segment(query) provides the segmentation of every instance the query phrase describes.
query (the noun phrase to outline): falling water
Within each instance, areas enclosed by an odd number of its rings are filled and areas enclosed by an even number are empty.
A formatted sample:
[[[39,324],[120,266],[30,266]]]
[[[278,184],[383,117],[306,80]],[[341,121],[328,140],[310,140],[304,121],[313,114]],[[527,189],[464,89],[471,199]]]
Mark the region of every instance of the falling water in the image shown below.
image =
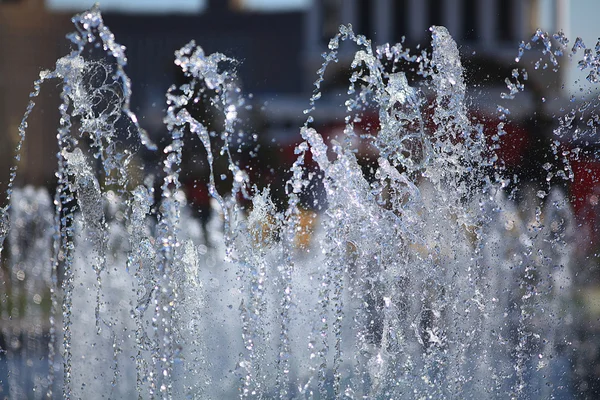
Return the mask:
[[[93,398],[101,395],[119,398],[314,398],[554,398],[570,396],[569,349],[574,220],[566,195],[551,184],[574,178],[567,154],[554,142],[555,163],[548,165],[548,189],[531,196],[532,213],[520,211],[506,189],[507,182],[495,152],[510,115],[510,101],[526,89],[527,72],[521,68],[508,77],[498,130],[491,140],[468,114],[467,84],[456,44],[444,27],[431,27],[432,49],[413,54],[401,44],[373,47],[368,39],[344,25],[330,42],[311,97],[286,186],[287,208],[278,212],[268,189],[256,187],[236,159],[237,139],[249,140],[238,115],[247,105],[236,76],[237,61],[218,53],[207,55],[194,41],[175,52],[175,60],[188,82],[168,89],[166,124],[171,141],[164,151],[160,204],[154,204],[154,177],[134,171],[133,155],[141,148],[157,151],[129,107],[131,85],[124,71],[126,56],[96,8],[74,17],[73,52],[57,61],[54,70],[41,72],[19,131],[18,161],[30,114],[42,85],[50,80],[61,87],[57,188],[52,200],[42,189],[14,188],[16,166],[11,176],[0,231],[3,246],[2,331],[10,376],[5,384],[11,398],[36,397]],[[345,41],[356,46],[347,93],[344,136],[328,141],[318,130],[313,111],[318,108],[326,73]],[[180,185],[183,148],[190,136],[197,137],[206,152],[213,212],[206,231],[192,218]],[[576,55],[580,45],[567,50],[568,39],[540,32],[519,47],[517,61],[538,42],[553,68],[564,54]],[[222,117],[217,129],[188,111],[195,104],[211,104]],[[314,204],[319,213],[306,212],[300,200],[317,179],[324,188],[324,197]],[[367,177],[356,154],[358,141],[371,148],[376,160],[371,177]],[[216,159],[226,159],[231,189],[223,194],[217,187]],[[356,125],[368,110],[380,117],[376,132],[361,135]],[[596,80],[598,57],[587,51],[581,65]],[[555,135],[566,138],[575,119],[566,112]],[[307,164],[308,156],[318,165],[317,173]],[[305,235],[312,235],[310,243],[299,244]],[[49,365],[40,369],[36,357]]]

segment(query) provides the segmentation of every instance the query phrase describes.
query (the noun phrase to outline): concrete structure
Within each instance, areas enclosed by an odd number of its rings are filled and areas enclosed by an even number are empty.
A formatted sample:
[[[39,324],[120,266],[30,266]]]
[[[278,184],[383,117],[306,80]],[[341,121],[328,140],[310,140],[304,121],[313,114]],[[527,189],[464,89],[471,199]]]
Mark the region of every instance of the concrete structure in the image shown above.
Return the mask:
[[[3,185],[7,182],[9,166],[14,164],[12,157],[18,138],[17,129],[28,101],[28,95],[33,88],[33,81],[37,79],[41,70],[52,67],[59,56],[68,52],[67,40],[63,37],[70,29],[70,16],[47,13],[44,8],[43,0],[20,0],[22,1],[0,2],[0,187],[4,189]],[[58,106],[57,97],[44,94],[39,100],[40,110],[44,109],[43,113],[35,112],[30,122],[30,135],[25,146],[19,172],[19,181],[39,185],[45,184],[47,179],[52,177],[56,150],[55,131],[48,129],[47,119]],[[49,85],[43,89],[49,92],[57,92]]]

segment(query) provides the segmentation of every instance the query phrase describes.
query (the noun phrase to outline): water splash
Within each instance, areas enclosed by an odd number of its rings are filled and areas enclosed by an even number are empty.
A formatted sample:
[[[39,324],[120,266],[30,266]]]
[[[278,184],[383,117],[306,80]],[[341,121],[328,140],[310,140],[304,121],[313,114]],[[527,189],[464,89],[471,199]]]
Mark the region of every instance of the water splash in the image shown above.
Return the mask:
[[[52,397],[58,384],[66,398],[104,394],[111,397],[175,398],[451,398],[486,395],[520,398],[533,394],[546,397],[569,392],[564,377],[553,381],[552,370],[564,356],[558,349],[570,342],[568,328],[552,322],[570,321],[572,211],[563,193],[549,186],[555,175],[572,180],[568,154],[559,154],[560,143],[553,144],[557,163],[549,166],[548,190],[529,199],[535,211],[529,215],[518,210],[504,195],[502,169],[494,152],[510,116],[510,106],[498,106],[501,122],[492,145],[469,115],[467,88],[457,45],[444,27],[432,27],[432,50],[413,54],[401,44],[372,47],[370,41],[344,25],[330,42],[311,97],[286,186],[287,208],[278,212],[268,188],[252,187],[248,174],[235,159],[232,138],[244,136],[238,113],[246,104],[237,83],[236,61],[219,53],[208,55],[192,41],[175,53],[175,62],[189,82],[168,90],[166,124],[171,141],[164,149],[162,196],[157,213],[153,213],[153,176],[139,181],[128,171],[135,151],[123,142],[123,137],[156,151],[130,108],[130,80],[124,73],[125,55],[95,8],[73,18],[77,31],[69,36],[76,49],[56,62],[55,70],[42,72],[31,96],[36,98],[44,81],[57,80],[62,87],[53,219],[49,198],[30,189],[13,190],[17,168],[12,169],[7,199],[12,206],[2,209],[0,239],[8,238],[10,289],[3,289],[2,319],[41,320],[43,315],[32,303],[23,308],[7,305],[24,296],[37,305],[49,297],[49,376],[33,378],[37,393]],[[356,44],[347,94],[344,137],[327,141],[314,118],[328,67],[338,59],[342,41]],[[210,170],[208,190],[214,201],[210,244],[197,223],[190,218],[179,180],[186,137],[195,135],[205,149]],[[41,351],[38,332],[28,333],[24,352],[20,353],[19,332],[3,322],[2,336],[9,340],[10,396],[23,397],[28,377],[17,368],[16,355]],[[558,69],[558,57],[576,53],[581,44],[566,52],[567,39],[558,34],[556,51],[548,34],[538,31],[531,42],[542,41],[542,54]],[[315,178],[325,187],[319,213],[306,210],[299,200]],[[191,105],[211,103],[223,118],[216,128],[192,115]],[[507,79],[506,101],[514,98],[526,88],[527,72],[521,69]],[[216,159],[226,159],[231,187],[225,194],[216,188]],[[359,142],[373,153],[372,174],[366,174],[356,153]],[[359,119],[370,111],[379,117],[377,128],[359,133]],[[591,52],[585,52],[582,68],[592,70],[589,80],[594,82],[598,63]],[[576,118],[566,112],[557,133],[565,136]],[[17,157],[24,140],[31,102],[21,125]],[[518,62],[534,45],[524,43],[519,47]],[[409,65],[420,81],[411,81],[402,67]],[[309,155],[316,164],[316,172],[306,163]],[[55,371],[63,369],[62,382],[57,382]],[[313,241],[299,245],[309,231]]]

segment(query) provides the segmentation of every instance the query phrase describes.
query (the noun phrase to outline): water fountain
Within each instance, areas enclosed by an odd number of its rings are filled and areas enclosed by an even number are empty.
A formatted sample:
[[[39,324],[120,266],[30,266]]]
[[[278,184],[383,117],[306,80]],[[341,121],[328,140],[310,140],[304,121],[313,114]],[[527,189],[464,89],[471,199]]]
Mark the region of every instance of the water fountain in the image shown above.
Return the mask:
[[[25,139],[27,119],[44,82],[59,83],[61,92],[57,188],[52,200],[43,190],[13,187],[17,170],[12,171],[0,232],[7,282],[2,288],[2,333],[9,376],[5,385],[10,397],[137,398],[568,398],[572,395],[570,319],[573,218],[567,196],[550,184],[573,176],[559,140],[553,143],[557,161],[548,166],[548,189],[531,195],[532,213],[519,210],[504,188],[509,184],[494,153],[509,118],[510,100],[524,90],[527,72],[517,69],[509,79],[496,136],[490,139],[468,114],[465,82],[457,45],[444,27],[432,27],[432,51],[412,54],[400,44],[372,48],[370,41],[344,25],[330,43],[309,104],[286,189],[287,205],[279,212],[266,188],[255,187],[236,158],[239,139],[248,145],[253,139],[242,130],[237,113],[246,105],[229,58],[219,53],[208,55],[192,41],[175,53],[175,61],[189,81],[168,91],[165,122],[172,140],[165,149],[160,203],[154,208],[155,179],[135,165],[136,150],[157,150],[129,106],[130,82],[123,69],[127,58],[95,8],[74,17],[73,52],[57,61],[54,70],[41,72],[19,131],[21,139],[16,155]],[[342,41],[356,45],[347,95],[344,136],[328,143],[314,127],[313,111],[318,107],[325,71],[337,58]],[[187,136],[196,136],[206,151],[211,172],[208,186],[214,211],[205,231],[191,215],[179,183],[183,148]],[[571,52],[563,35],[549,36],[539,30],[532,40],[543,44],[543,58],[557,69],[557,58]],[[207,101],[223,116],[217,131],[192,115],[190,106]],[[363,136],[354,129],[365,110],[375,110],[380,118],[377,132]],[[355,153],[359,141],[376,153],[372,177],[367,177]],[[300,198],[317,180],[323,186],[324,196],[313,198],[315,214],[307,212]],[[227,160],[230,191],[218,190],[215,159]],[[556,134],[567,133],[573,122],[566,113]],[[583,67],[595,68],[596,56],[586,52]],[[419,83],[408,80],[406,69],[416,70]],[[311,241],[299,246],[299,239],[310,230]],[[306,165],[309,155],[318,167],[317,172]],[[533,44],[521,44],[518,58]]]

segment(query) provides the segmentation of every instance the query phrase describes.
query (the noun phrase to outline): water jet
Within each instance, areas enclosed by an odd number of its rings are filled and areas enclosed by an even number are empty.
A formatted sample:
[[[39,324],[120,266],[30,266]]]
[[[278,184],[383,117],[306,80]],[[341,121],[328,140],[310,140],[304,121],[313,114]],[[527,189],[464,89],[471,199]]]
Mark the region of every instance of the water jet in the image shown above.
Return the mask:
[[[285,188],[285,205],[274,204],[269,188],[256,186],[236,154],[255,139],[246,132],[238,113],[248,104],[237,84],[236,61],[220,53],[207,54],[193,41],[174,53],[187,82],[167,90],[165,125],[171,137],[164,150],[161,176],[136,171],[135,154],[140,149],[157,150],[130,107],[130,81],[125,73],[126,53],[104,23],[97,7],[74,17],[73,50],[37,79],[21,127],[17,156],[26,137],[27,120],[43,85],[50,80],[61,87],[60,125],[57,135],[57,190],[51,195],[37,189],[14,187],[17,168],[12,171],[0,229],[6,285],[2,286],[2,334],[9,374],[7,386],[11,398],[73,397],[208,398],[567,398],[572,396],[572,305],[575,216],[562,186],[574,178],[570,156],[578,151],[563,148],[575,118],[565,110],[552,145],[557,158],[545,168],[550,176],[543,191],[520,188],[530,207],[520,210],[508,188],[512,183],[496,153],[510,118],[510,101],[526,89],[528,76],[524,68],[514,70],[498,108],[500,122],[493,137],[485,136],[481,122],[471,117],[464,74],[456,43],[444,27],[431,27],[431,50],[413,54],[401,44],[373,47],[368,39],[344,25],[329,44],[310,99]],[[345,42],[355,46],[347,92],[343,135],[329,141],[319,132],[314,112],[319,107],[326,71]],[[207,156],[211,217],[203,223],[193,218],[181,182],[183,152],[187,137],[195,137]],[[518,58],[541,42],[544,56],[555,69],[564,53],[576,56],[578,48],[569,49],[567,38],[538,31],[531,42],[520,45]],[[196,118],[192,109],[198,104],[210,104],[221,119],[215,124]],[[368,134],[356,128],[367,111],[377,114],[378,123]],[[372,173],[366,173],[357,147],[369,147]],[[40,356],[47,369],[41,373],[27,363]],[[596,56],[586,52],[583,68],[595,68]],[[303,200],[317,181],[323,193]],[[227,165],[225,173],[217,173],[217,160]],[[230,185],[224,192],[219,179]]]

